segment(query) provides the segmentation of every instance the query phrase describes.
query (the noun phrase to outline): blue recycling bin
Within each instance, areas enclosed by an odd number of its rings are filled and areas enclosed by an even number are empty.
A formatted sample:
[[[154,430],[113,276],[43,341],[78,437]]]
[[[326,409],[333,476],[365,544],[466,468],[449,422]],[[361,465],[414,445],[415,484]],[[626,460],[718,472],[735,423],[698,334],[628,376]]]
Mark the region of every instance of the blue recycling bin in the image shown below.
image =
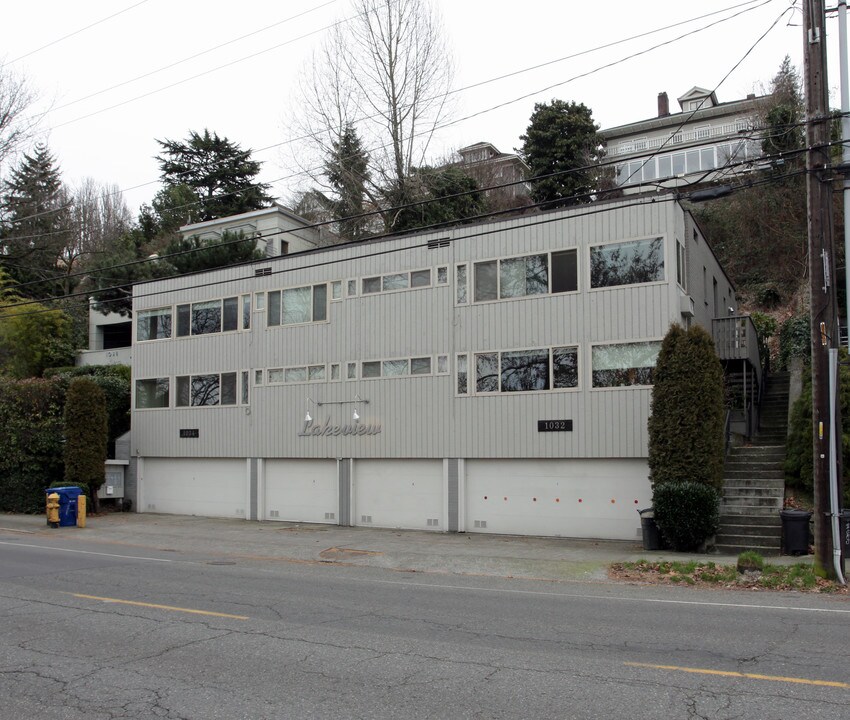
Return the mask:
[[[75,486],[50,488],[46,490],[46,494],[55,493],[59,494],[59,526],[76,526],[77,522],[77,509],[79,496],[83,494],[83,490],[79,487]]]

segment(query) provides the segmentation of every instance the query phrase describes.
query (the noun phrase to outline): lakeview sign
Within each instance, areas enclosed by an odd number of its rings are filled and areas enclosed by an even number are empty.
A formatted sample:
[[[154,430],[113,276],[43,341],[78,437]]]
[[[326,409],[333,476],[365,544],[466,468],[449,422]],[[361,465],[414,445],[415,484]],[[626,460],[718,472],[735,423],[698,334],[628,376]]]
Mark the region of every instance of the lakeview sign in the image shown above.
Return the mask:
[[[301,437],[336,436],[353,436],[376,435],[381,433],[382,429],[380,424],[363,424],[355,423],[344,425],[331,425],[329,417],[324,424],[315,424],[311,421],[305,422],[302,429],[297,435]]]

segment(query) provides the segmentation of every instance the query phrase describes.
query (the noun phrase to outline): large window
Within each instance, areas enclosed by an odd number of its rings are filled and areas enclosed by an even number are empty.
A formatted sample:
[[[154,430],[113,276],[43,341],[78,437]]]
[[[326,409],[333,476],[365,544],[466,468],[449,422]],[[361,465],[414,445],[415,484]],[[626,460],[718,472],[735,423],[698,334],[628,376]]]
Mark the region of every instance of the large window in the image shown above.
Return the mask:
[[[379,276],[368,277],[362,278],[362,295],[430,287],[432,283],[432,275],[430,267],[425,269],[387,274]]]
[[[571,249],[556,252],[482,261],[472,264],[473,299],[475,303],[556,293],[573,292],[578,289],[577,266],[577,250]],[[467,265],[458,265],[457,270],[457,303],[462,304],[467,303]]]
[[[166,339],[171,337],[172,315],[171,307],[152,310],[140,311],[136,313],[137,327],[137,341]]]
[[[169,378],[153,378],[151,379],[141,379],[136,381],[135,407],[138,409],[159,408],[169,408]]]
[[[234,331],[239,329],[240,313],[240,297],[235,297],[226,298],[181,305],[177,305],[177,336],[181,337]],[[248,327],[250,322],[243,319],[243,327]],[[243,317],[246,309],[243,300]],[[250,303],[246,311],[250,314]]]
[[[650,239],[606,244],[590,248],[591,278],[591,288],[600,288],[659,281],[664,279],[664,251],[663,238]]]
[[[458,394],[474,393],[525,392],[578,388],[578,349],[574,346],[536,349],[486,352],[473,354],[474,385],[470,386],[468,375],[469,370],[467,354],[458,355]]]
[[[653,385],[655,366],[661,344],[660,341],[602,345],[592,347],[592,386],[598,388],[643,385]]]
[[[289,383],[300,383],[325,381],[327,378],[327,369],[325,365],[306,365],[283,368],[272,368],[268,370],[268,380],[270,384]]]
[[[327,284],[316,285],[287,289],[280,291],[274,291],[267,293],[268,302],[267,315],[267,326],[287,325],[323,321],[327,319],[327,311],[328,297]]]
[[[176,381],[176,407],[195,407],[225,405],[235,405],[237,401],[237,372],[217,374],[203,374],[188,376],[177,376]]]

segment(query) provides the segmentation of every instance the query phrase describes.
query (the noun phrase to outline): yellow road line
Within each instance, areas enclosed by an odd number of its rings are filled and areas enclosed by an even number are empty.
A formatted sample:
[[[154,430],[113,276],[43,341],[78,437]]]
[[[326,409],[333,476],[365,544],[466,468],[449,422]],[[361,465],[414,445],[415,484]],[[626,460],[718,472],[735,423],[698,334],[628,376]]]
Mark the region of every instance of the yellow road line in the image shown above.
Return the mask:
[[[251,619],[249,617],[224,613],[187,608],[158,604],[95,596],[87,595],[83,594],[71,593],[72,597],[101,601],[107,603],[111,603],[166,610],[209,616],[243,620]]]
[[[676,671],[690,673],[742,678],[769,681],[839,688],[850,689],[850,684],[842,682],[832,681],[815,680],[802,678],[764,675],[759,674],[698,668],[630,662],[624,662],[626,666]]]

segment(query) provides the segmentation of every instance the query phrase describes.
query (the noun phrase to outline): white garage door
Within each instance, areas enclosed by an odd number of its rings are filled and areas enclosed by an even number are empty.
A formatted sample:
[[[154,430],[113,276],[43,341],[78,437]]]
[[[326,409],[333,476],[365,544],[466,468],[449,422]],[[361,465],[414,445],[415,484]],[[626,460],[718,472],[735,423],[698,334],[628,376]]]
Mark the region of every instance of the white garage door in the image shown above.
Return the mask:
[[[216,517],[245,517],[247,498],[247,468],[245,459],[145,458],[142,465],[141,486],[141,511]]]
[[[646,460],[607,460],[466,460],[465,529],[470,532],[634,540],[638,535],[641,521],[636,509],[648,507],[652,502]]]
[[[353,464],[354,484],[354,525],[412,529],[446,530],[443,514],[443,460],[355,460]]]
[[[266,460],[265,465],[265,519],[298,522],[337,523],[339,502],[338,495],[338,477],[336,460],[299,460]]]

